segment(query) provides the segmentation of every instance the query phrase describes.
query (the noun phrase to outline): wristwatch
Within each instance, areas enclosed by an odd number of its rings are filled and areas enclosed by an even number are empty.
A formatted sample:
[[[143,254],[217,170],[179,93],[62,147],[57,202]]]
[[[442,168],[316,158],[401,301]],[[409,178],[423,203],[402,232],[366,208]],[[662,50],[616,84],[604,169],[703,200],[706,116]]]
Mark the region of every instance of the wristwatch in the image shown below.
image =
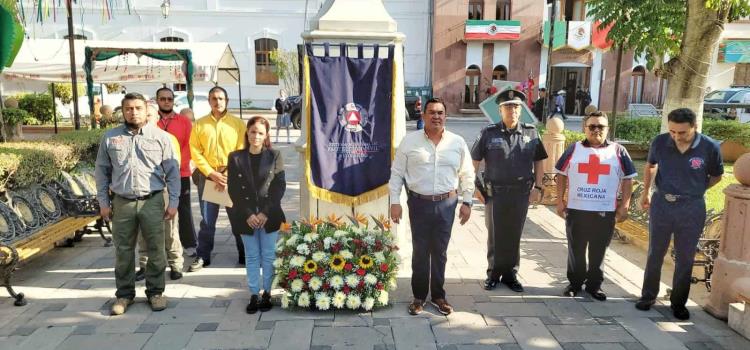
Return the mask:
[[[464,202],[461,204],[466,205],[470,208],[472,207],[473,203],[471,202]]]
[[[540,186],[536,185],[535,185],[534,184],[533,188],[541,191],[544,189]]]

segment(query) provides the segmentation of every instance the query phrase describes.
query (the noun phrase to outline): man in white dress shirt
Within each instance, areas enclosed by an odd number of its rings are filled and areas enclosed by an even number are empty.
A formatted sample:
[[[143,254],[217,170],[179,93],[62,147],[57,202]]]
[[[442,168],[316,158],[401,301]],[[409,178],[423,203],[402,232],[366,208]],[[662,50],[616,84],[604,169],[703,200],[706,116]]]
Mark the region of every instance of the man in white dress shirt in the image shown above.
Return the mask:
[[[407,134],[400,143],[392,165],[390,182],[391,219],[398,224],[402,216],[402,206],[398,203],[403,185],[407,187],[409,214],[413,248],[412,261],[412,288],[414,299],[408,308],[409,314],[416,315],[422,312],[428,291],[431,295],[431,302],[442,314],[449,315],[454,309],[445,299],[444,278],[447,259],[447,248],[458,202],[458,193],[461,191],[463,201],[458,214],[462,226],[470,218],[475,175],[468,147],[463,138],[445,129],[446,109],[442,100],[435,97],[426,103],[422,118],[425,124],[424,129]]]

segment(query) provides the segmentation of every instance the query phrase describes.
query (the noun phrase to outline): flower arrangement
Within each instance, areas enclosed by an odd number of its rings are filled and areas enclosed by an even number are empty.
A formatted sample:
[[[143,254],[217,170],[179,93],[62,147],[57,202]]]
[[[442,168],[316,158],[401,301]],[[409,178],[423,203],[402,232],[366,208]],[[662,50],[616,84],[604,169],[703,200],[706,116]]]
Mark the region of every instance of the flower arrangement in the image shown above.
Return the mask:
[[[295,307],[322,310],[337,309],[368,310],[389,304],[389,291],[396,289],[396,276],[399,259],[389,223],[385,218],[371,218],[375,224],[371,230],[368,220],[364,215],[359,214],[353,217],[348,217],[351,224],[344,223],[341,217],[332,215],[323,220],[316,218],[311,218],[289,224],[282,225],[281,234],[276,246],[277,258],[274,264],[277,273],[273,284],[285,289],[281,302],[283,308]]]

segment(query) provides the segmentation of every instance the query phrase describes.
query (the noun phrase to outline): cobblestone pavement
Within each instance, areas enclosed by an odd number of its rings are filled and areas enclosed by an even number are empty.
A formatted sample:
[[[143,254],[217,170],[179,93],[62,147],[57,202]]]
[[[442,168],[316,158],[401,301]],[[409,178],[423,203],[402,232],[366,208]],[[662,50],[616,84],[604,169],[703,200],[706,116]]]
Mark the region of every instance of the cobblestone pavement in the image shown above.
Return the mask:
[[[168,281],[166,294],[169,298],[168,310],[153,313],[145,302],[143,283],[139,283],[137,302],[123,316],[111,317],[108,311],[114,292],[113,249],[103,247],[100,238],[90,235],[74,247],[56,249],[19,270],[16,279],[17,290],[27,294],[29,305],[15,308],[10,298],[0,299],[0,349],[319,349],[574,349],[578,350],[697,349],[750,349],[749,342],[691,302],[692,319],[686,322],[673,319],[665,301],[648,312],[637,311],[633,306],[640,289],[644,253],[615,241],[605,260],[606,281],[603,288],[609,295],[609,301],[601,302],[585,297],[572,299],[559,296],[565,285],[566,246],[563,222],[547,207],[538,207],[530,209],[523,238],[520,278],[526,287],[526,293],[516,294],[504,287],[488,292],[480,288],[485,269],[486,235],[482,205],[475,205],[469,222],[465,226],[455,225],[448,253],[446,293],[457,311],[445,318],[429,305],[421,316],[409,316],[405,309],[411,298],[409,283],[411,246],[409,232],[399,238],[403,262],[399,275],[399,288],[391,293],[393,306],[370,312],[289,312],[276,307],[269,312],[249,315],[243,310],[249,299],[245,284],[244,269],[236,265],[236,253],[226,217],[222,214],[218,223],[217,242],[211,267],[195,273],[187,273],[181,281]],[[278,144],[285,152],[289,183],[284,205],[291,219],[297,217],[299,178],[295,153],[290,145]],[[453,124],[453,128],[470,140],[476,135],[481,123]],[[665,267],[666,281],[671,277],[670,267]],[[693,289],[698,294],[705,288],[695,285]]]

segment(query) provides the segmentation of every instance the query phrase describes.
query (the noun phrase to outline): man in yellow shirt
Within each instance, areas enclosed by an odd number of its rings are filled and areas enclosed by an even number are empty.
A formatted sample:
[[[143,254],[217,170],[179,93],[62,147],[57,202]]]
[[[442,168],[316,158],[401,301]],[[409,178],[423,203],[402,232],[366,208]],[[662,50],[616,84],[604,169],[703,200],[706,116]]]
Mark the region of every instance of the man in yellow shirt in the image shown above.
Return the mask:
[[[243,148],[244,144],[246,128],[245,123],[239,118],[227,112],[228,97],[226,91],[222,87],[216,86],[209,90],[208,97],[211,108],[211,113],[197,120],[191,132],[190,142],[191,158],[197,169],[196,184],[198,188],[199,201],[202,218],[198,238],[197,256],[189,267],[188,272],[199,271],[202,267],[210,265],[219,208],[218,204],[202,200],[203,190],[207,180],[212,181],[217,189],[226,191],[227,178],[225,172],[229,153]],[[234,235],[238,252],[238,263],[243,265],[245,261],[243,244],[239,235]],[[232,209],[226,208],[228,216]]]

